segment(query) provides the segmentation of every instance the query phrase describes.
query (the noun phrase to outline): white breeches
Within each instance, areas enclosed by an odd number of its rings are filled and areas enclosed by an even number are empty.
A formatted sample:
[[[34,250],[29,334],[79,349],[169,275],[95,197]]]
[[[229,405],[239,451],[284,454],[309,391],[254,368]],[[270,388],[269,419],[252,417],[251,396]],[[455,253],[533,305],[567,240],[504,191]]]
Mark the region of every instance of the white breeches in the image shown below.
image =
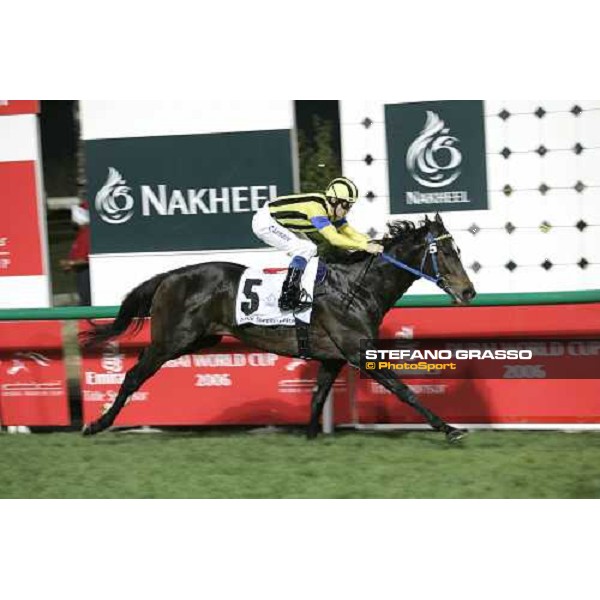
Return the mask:
[[[289,256],[300,256],[306,259],[307,262],[317,254],[317,247],[313,242],[305,238],[300,237],[276,222],[271,216],[267,205],[265,205],[253,216],[252,229],[256,236],[267,244],[279,250],[285,251]]]

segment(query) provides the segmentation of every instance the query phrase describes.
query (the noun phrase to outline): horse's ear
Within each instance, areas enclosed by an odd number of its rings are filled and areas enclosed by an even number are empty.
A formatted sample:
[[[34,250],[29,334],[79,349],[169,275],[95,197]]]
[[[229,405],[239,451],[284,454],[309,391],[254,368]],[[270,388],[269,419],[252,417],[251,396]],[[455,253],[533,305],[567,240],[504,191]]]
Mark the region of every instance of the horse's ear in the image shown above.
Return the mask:
[[[430,223],[430,220],[427,214],[426,213],[424,221],[426,225]]]
[[[436,212],[435,219],[436,222],[440,224],[443,224],[442,218],[441,217],[439,213],[440,212]]]

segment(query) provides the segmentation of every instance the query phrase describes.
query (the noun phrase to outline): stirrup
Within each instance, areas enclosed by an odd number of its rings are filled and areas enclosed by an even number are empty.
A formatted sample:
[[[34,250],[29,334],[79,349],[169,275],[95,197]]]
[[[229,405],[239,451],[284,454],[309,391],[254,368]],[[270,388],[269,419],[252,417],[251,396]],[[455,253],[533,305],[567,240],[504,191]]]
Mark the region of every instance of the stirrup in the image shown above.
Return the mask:
[[[295,307],[293,308],[294,314],[301,312],[308,309],[312,307],[313,301],[312,297],[308,293],[303,287],[300,293],[300,295]]]
[[[291,293],[283,293],[279,299],[278,304],[281,311],[286,312],[295,311],[298,303],[299,299],[291,297]]]
[[[300,301],[301,295],[301,281],[302,273],[300,270],[293,268],[288,268],[288,272],[285,280],[282,289],[278,303],[280,310],[285,311],[294,311]]]

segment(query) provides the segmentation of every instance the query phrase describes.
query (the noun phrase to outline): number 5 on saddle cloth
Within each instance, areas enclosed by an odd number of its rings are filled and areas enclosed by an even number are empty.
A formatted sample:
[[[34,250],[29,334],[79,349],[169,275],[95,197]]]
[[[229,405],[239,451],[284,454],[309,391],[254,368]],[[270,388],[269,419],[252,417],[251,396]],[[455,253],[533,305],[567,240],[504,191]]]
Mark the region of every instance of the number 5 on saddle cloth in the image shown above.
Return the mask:
[[[247,268],[241,277],[236,299],[236,324],[241,325],[282,326],[295,327],[297,336],[299,353],[302,358],[310,358],[309,330],[312,311],[312,299],[315,287],[325,279],[326,267],[320,263],[317,257],[308,262],[301,281],[303,304],[294,312],[290,311],[282,312],[278,305],[278,301],[287,272],[287,268],[269,268],[261,269]]]

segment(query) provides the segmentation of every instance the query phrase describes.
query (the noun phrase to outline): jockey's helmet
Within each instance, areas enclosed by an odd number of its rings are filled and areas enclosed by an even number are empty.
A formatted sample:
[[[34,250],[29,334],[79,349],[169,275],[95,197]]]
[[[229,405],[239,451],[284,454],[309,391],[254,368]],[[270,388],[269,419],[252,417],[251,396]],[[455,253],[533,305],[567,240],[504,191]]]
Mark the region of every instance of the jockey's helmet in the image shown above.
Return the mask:
[[[325,195],[330,203],[334,206],[340,203],[345,209],[349,209],[358,199],[358,190],[355,184],[350,180],[344,177],[338,177],[330,182],[325,192]]]

